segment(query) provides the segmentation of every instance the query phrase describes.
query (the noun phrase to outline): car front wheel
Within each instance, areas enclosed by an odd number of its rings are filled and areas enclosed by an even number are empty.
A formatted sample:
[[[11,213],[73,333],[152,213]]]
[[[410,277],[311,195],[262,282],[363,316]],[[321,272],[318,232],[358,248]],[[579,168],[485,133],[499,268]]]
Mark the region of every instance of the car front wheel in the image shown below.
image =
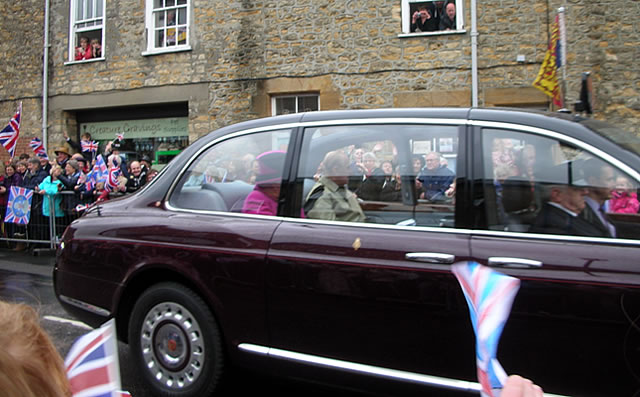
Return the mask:
[[[149,288],[138,298],[131,315],[129,330],[129,343],[132,354],[146,382],[155,391],[154,395],[187,397],[194,396],[207,396],[212,394],[222,374],[223,356],[220,334],[214,316],[202,299],[191,290],[177,283],[162,283]]]

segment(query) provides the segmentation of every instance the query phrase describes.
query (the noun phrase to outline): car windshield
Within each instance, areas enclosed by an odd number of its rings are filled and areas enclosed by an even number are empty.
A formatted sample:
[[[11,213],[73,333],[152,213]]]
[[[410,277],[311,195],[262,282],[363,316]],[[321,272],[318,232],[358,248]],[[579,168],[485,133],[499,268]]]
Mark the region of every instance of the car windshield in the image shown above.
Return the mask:
[[[620,146],[640,156],[640,137],[634,134],[607,123],[598,120],[590,119],[579,120],[580,124],[581,124],[606,138],[611,140]]]

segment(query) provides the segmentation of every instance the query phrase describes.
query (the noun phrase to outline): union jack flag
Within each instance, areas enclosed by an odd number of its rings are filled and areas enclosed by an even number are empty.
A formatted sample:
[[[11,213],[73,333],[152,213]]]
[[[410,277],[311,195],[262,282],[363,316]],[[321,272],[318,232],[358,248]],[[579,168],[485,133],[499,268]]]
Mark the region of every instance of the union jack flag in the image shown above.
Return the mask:
[[[44,146],[40,139],[36,137],[35,137],[30,141],[29,145],[33,150],[36,155],[37,156],[44,159],[48,159],[48,156],[44,148]]]
[[[96,183],[99,182],[105,178],[108,171],[107,167],[105,163],[102,155],[98,155],[96,159],[94,166],[91,171],[87,174],[85,182],[85,189],[89,191],[93,189]]]
[[[106,180],[105,187],[105,189],[109,191],[113,191],[117,189],[118,187],[118,178],[122,170],[118,167],[111,167],[109,170]]]
[[[97,152],[98,148],[98,143],[95,141],[82,140],[81,142],[81,146],[82,152],[89,152],[93,153]]]
[[[453,265],[452,270],[462,288],[469,308],[471,320],[476,336],[476,353],[477,375],[482,389],[480,395],[492,397],[500,395],[495,389],[501,389],[506,381],[507,375],[497,359],[497,351],[499,339],[510,312],[513,301],[519,289],[520,280],[500,273],[475,262],[462,262]]]
[[[124,133],[122,132],[118,133],[116,133],[116,140],[122,141],[123,139],[124,141]]]
[[[65,359],[65,366],[73,397],[118,397],[124,395],[120,392],[121,386],[116,335],[115,320],[111,319],[100,327],[78,338],[71,348]]]
[[[21,187],[11,186],[4,223],[29,224],[30,212],[33,193],[33,190]]]
[[[9,153],[12,159],[14,157],[18,139],[21,119],[22,103],[20,103],[17,111],[8,124],[0,133],[0,142],[6,149]]]

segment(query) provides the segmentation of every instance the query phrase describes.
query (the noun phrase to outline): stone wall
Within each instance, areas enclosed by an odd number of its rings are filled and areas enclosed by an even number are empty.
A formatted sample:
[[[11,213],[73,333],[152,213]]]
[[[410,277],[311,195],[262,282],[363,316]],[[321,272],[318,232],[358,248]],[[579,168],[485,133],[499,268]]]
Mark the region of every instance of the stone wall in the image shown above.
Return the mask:
[[[470,106],[471,100],[470,0],[465,0],[465,33],[421,36],[401,35],[401,0],[354,0],[339,2],[327,0],[192,0],[191,51],[145,56],[145,1],[108,0],[106,15],[105,61],[68,63],[69,0],[51,0],[50,96],[49,135],[55,147],[65,130],[74,133],[76,103],[85,98],[111,107],[135,92],[140,104],[184,100],[189,102],[189,137],[193,139],[226,124],[271,114],[269,95],[308,92],[321,93],[321,109],[423,106]],[[634,61],[640,58],[640,2],[632,0],[600,1],[570,0],[499,0],[478,4],[478,25],[479,106],[547,106],[547,98],[532,86],[547,48],[548,26],[557,8],[567,2],[568,49],[567,102],[570,106],[578,97],[581,72],[592,71],[597,102],[594,117],[612,121],[640,135],[640,70]],[[0,22],[0,47],[6,55],[0,70],[0,113],[9,118],[20,99],[29,103],[23,124],[25,133],[39,135],[41,120],[43,6],[40,1],[28,0],[7,6],[7,17]],[[206,87],[205,94],[177,98],[173,93],[192,86]],[[163,97],[157,97],[158,89],[162,89]]]

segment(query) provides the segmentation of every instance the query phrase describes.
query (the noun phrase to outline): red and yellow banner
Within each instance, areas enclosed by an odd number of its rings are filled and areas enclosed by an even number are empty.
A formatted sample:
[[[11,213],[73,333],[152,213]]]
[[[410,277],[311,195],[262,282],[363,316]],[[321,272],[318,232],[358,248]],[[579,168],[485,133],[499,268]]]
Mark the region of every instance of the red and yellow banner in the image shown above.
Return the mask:
[[[557,15],[555,21],[552,25],[551,30],[551,39],[543,62],[539,71],[538,75],[533,84],[533,86],[539,89],[548,96],[552,98],[554,105],[562,107],[563,103],[561,90],[558,77],[559,69],[561,65],[560,54],[559,27],[558,17]]]

